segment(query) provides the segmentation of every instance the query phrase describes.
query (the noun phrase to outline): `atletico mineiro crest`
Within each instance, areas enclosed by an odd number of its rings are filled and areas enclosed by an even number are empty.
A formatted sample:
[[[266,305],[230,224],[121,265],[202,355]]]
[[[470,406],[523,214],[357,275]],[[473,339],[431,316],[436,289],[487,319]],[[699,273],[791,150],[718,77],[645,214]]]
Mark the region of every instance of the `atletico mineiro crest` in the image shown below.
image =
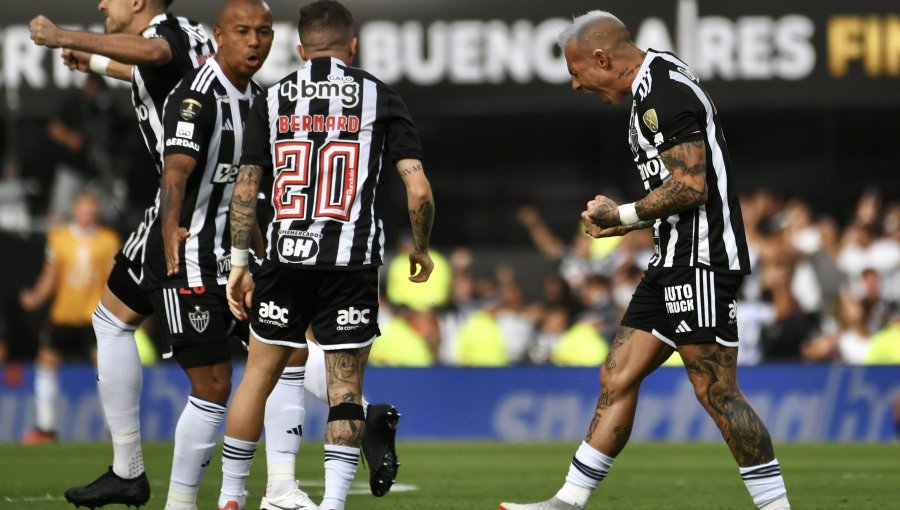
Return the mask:
[[[192,327],[199,333],[203,333],[208,326],[210,317],[210,311],[201,311],[199,305],[195,305],[195,311],[188,314]]]

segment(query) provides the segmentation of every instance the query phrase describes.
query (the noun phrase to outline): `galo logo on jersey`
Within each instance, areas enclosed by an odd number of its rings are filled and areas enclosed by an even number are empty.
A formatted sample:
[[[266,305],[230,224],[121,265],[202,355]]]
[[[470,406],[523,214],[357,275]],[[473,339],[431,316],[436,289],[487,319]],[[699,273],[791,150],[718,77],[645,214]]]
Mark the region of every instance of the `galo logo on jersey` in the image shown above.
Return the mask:
[[[311,81],[301,80],[297,83],[291,82],[286,82],[281,85],[280,94],[293,102],[316,99],[340,100],[344,107],[351,108],[359,104],[360,86],[352,76],[334,75],[329,75],[327,81]]]
[[[278,244],[278,251],[281,258],[286,262],[300,262],[312,258],[317,254],[319,249],[317,241],[314,239],[303,237],[282,235],[279,239]]]

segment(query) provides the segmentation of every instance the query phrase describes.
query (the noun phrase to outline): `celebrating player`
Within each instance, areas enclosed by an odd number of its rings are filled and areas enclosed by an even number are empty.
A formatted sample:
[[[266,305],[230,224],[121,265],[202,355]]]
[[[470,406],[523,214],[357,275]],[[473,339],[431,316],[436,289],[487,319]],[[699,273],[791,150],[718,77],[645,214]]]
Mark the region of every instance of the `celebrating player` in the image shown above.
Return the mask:
[[[785,486],[767,429],[742,394],[736,378],[737,347],[736,292],[750,266],[742,219],[728,151],[715,107],[689,66],[672,54],[636,48],[624,24],[610,13],[595,10],[577,18],[560,36],[574,90],[600,94],[605,102],[619,104],[630,93],[633,97],[628,137],[647,195],[637,202],[619,205],[604,195],[589,201],[582,217],[588,233],[595,237],[620,236],[637,229],[653,228],[656,252],[627,309],[616,338],[600,374],[600,395],[586,437],[573,457],[564,485],[551,500],[530,504],[501,503],[500,510],[582,509],[628,441],[632,429],[641,381],[677,350],[681,355],[697,397],[721,431],[739,467],[740,474],[756,506],[766,510],[789,509]]]
[[[199,24],[166,12],[173,0],[102,0],[97,8],[106,16],[106,34],[62,30],[44,16],[38,16],[30,22],[31,36],[35,43],[50,47],[63,47],[63,61],[72,69],[106,75],[131,82],[133,102],[142,134],[153,160],[161,163],[157,142],[162,136],[161,120],[163,104],[168,94],[187,72],[202,65],[214,51],[213,43]],[[142,381],[141,365],[134,336],[137,327],[153,310],[150,300],[139,286],[143,274],[141,266],[147,234],[158,213],[157,202],[146,209],[143,220],[127,240],[118,254],[93,318],[93,324],[97,339],[98,387],[107,423],[111,434],[114,454],[111,468],[91,484],[66,490],[66,499],[74,504],[94,507],[112,503],[141,506],[149,500],[150,488],[145,474],[140,439],[139,404]]]
[[[357,47],[351,12],[334,0],[321,0],[301,7],[299,27],[301,57],[309,64],[284,78],[255,100],[247,126],[244,150],[231,208],[232,268],[227,289],[229,304],[236,316],[246,316],[245,306],[250,307],[251,345],[246,371],[229,409],[223,451],[223,484],[218,507],[223,510],[244,509],[246,497],[244,486],[262,429],[262,403],[275,384],[292,348],[306,345],[305,332],[309,325],[325,353],[327,392],[330,406],[325,441],[326,489],[321,509],[342,510],[356,470],[366,422],[361,402],[363,374],[371,344],[378,335],[378,266],[382,265],[384,241],[382,224],[376,213],[376,188],[384,162],[394,162],[406,186],[415,247],[409,256],[413,281],[426,282],[434,266],[427,251],[435,209],[430,186],[422,168],[419,137],[401,98],[378,79],[350,65]],[[255,223],[259,184],[264,171],[274,176],[272,200],[263,206],[271,209],[272,224],[267,228],[267,256],[255,285],[247,269],[247,253]],[[391,477],[390,469],[379,472]]]

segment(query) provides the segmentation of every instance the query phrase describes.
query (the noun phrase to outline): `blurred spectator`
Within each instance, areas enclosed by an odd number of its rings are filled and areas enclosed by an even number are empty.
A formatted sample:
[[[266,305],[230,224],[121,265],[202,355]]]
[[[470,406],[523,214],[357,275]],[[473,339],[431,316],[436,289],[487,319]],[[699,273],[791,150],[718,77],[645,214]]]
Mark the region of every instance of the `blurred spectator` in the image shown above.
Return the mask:
[[[55,441],[56,432],[56,400],[59,393],[58,368],[63,360],[94,360],[96,344],[92,326],[92,314],[96,307],[120,243],[118,236],[111,230],[99,224],[99,205],[96,196],[82,192],[75,197],[72,207],[72,222],[49,231],[47,238],[46,260],[34,287],[20,291],[20,301],[22,308],[28,311],[36,310],[52,297],[49,321],[36,358],[35,402],[36,412],[36,428],[25,435],[23,441],[29,444]]]
[[[385,320],[385,324],[380,326],[382,334],[378,341],[373,344],[369,357],[369,363],[375,366],[389,366],[426,367],[434,364],[435,358],[433,351],[424,337],[417,332],[410,324],[409,319],[410,310],[402,307]]]
[[[71,97],[66,97],[55,114],[48,122],[47,128],[49,137],[56,147],[56,166],[49,204],[48,214],[52,223],[63,222],[76,193],[90,184],[106,197],[101,205],[102,217],[113,220],[121,211],[126,193],[126,185],[117,164],[118,148],[120,144],[118,128],[122,118],[117,109],[115,99],[100,75],[88,74],[82,87]]]
[[[891,321],[882,329],[875,334],[870,340],[870,346],[866,356],[866,363],[877,365],[900,365],[900,314],[895,314]]]
[[[493,312],[486,310],[482,310],[472,314],[462,326],[459,331],[456,343],[457,353],[456,357],[458,365],[463,366],[494,367],[508,365],[510,361],[503,335]]]
[[[564,332],[552,347],[550,358],[553,364],[563,366],[585,366],[598,367],[604,362],[609,351],[608,341],[601,334],[606,319],[597,310],[592,310],[582,315],[573,326]]]

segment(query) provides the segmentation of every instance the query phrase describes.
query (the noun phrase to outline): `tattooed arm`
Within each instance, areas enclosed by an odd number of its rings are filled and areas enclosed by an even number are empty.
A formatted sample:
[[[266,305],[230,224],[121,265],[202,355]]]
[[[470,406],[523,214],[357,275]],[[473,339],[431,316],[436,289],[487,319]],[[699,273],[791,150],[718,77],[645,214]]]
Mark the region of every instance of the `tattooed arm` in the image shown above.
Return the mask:
[[[652,219],[664,217],[706,204],[708,193],[706,182],[706,146],[703,140],[682,143],[674,146],[662,153],[661,157],[671,175],[670,179],[652,191],[645,197],[635,203],[635,208],[639,217],[645,219]]]
[[[649,220],[666,217],[704,204],[708,197],[706,182],[706,146],[704,140],[685,142],[674,146],[662,153],[661,157],[671,175],[670,179],[652,191],[647,196],[633,204],[635,213],[640,221],[634,225],[646,224]],[[594,226],[606,229],[622,225],[618,203],[607,197],[599,195],[589,203],[582,216],[587,226],[589,220]]]
[[[188,155],[175,153],[165,156],[163,173],[161,179],[160,202],[160,217],[168,277],[179,273],[181,243],[190,236],[189,230],[180,226],[180,212],[184,197],[185,186],[189,177],[196,167],[196,159]]]
[[[256,211],[259,183],[262,172],[262,167],[254,165],[241,165],[234,188],[230,208],[230,226],[232,238],[232,250],[247,250],[253,244],[261,243],[261,239],[255,239],[259,231],[256,219]],[[254,284],[246,263],[236,266],[233,254],[232,259],[232,267],[226,289],[226,294],[230,310],[237,319],[247,319],[245,308],[251,306]]]
[[[419,283],[427,281],[432,271],[434,266],[428,251],[435,210],[435,205],[430,184],[425,175],[421,161],[417,159],[403,159],[396,162],[397,169],[406,187],[410,219],[414,238],[414,248],[409,255],[410,265],[410,280]],[[417,274],[417,265],[419,269]]]

